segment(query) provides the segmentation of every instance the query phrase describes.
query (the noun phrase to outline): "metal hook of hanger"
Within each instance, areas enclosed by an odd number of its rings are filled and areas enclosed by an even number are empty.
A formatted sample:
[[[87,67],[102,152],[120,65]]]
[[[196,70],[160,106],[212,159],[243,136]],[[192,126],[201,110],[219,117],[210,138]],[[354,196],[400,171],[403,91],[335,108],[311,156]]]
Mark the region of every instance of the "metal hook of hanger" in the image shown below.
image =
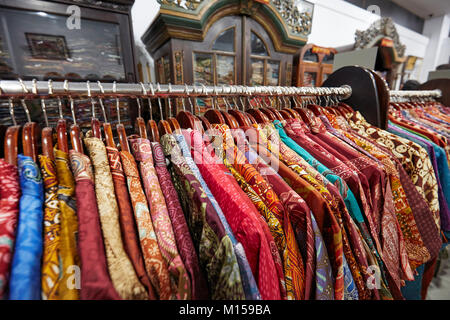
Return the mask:
[[[45,123],[47,128],[49,126],[48,118],[46,110],[46,106],[44,98],[41,98],[41,108],[43,112]],[[38,95],[37,84],[37,80],[35,79],[32,80],[33,86],[32,90],[33,94]]]
[[[99,97],[99,101],[102,111],[105,123],[108,123],[107,117],[106,115],[105,106],[104,106],[102,97]],[[100,89],[102,95],[104,95],[104,89],[100,81],[97,81],[97,83]]]
[[[299,108],[298,107],[297,95],[295,90],[294,88],[292,89],[293,93],[292,100],[293,100],[295,108]]]
[[[240,86],[242,85],[238,86],[239,92],[239,102],[241,103],[242,111],[245,112],[245,104],[243,95],[244,93],[244,86]]]
[[[194,112],[193,111],[194,115],[196,115],[195,113],[195,109],[197,109],[198,113],[199,116],[200,114],[200,106],[198,105],[197,98],[194,97],[194,110],[193,108]],[[193,86],[193,93],[197,93],[197,88],[194,83]]]
[[[171,98],[170,98],[172,91],[172,87],[170,82],[168,85],[168,92],[169,94],[167,99],[168,103],[169,114],[169,118],[172,118],[172,111]]]
[[[118,124],[121,124],[120,113],[120,103],[119,99],[116,94],[117,92],[117,83],[115,80],[113,83],[113,90],[112,88],[113,93],[116,97],[115,96],[116,104],[116,109],[118,121]]]
[[[207,89],[205,85],[203,84],[201,84],[202,89],[201,92],[204,97],[206,97],[203,99],[206,99],[207,91]],[[199,116],[200,114],[200,107],[199,109]]]
[[[245,86],[245,91],[246,97],[248,104],[251,109],[254,109],[253,105],[251,104],[250,97],[250,93],[249,86]]]
[[[20,78],[18,78],[18,82],[19,81],[22,88],[24,94],[30,93],[29,92],[24,83],[22,79]]]
[[[68,96],[69,97],[69,101],[72,117],[74,127],[75,126],[77,126],[75,113],[74,106],[74,101],[71,95],[70,96],[69,85],[68,80],[64,81],[63,87],[65,92]],[[52,92],[53,92],[52,83],[50,79],[49,81],[49,93]]]
[[[186,111],[185,102],[186,96],[184,95],[183,95],[180,100],[181,100],[182,106],[184,112]],[[187,96],[187,93],[186,85],[185,83],[185,88],[184,92]]]
[[[60,119],[64,119],[64,117],[62,109],[62,102],[60,97],[58,96],[57,95],[57,99],[59,115]],[[65,89],[67,85],[68,87],[68,80],[65,80],[63,85],[64,89]]]
[[[214,85],[213,88],[212,106],[212,110],[213,109],[219,109],[218,107],[216,108],[217,102],[217,96],[218,94],[216,85]]]
[[[26,104],[25,99],[21,99],[21,104],[23,108],[25,111],[27,119],[27,122],[32,123],[31,118],[28,108]]]
[[[96,118],[95,109],[95,102],[93,98],[92,99],[91,91],[90,82],[89,80],[86,82],[87,86],[87,93],[89,98],[90,98],[92,113],[92,119],[94,119]]]
[[[29,111],[24,98],[21,99],[21,104],[24,109],[25,113],[26,113],[27,121],[30,122],[31,122],[31,119]],[[30,93],[29,92],[21,78],[18,78],[18,80],[20,83],[21,84],[24,95],[28,93]]]
[[[14,107],[12,98],[9,98],[8,101],[9,106],[9,110],[11,117],[14,126],[17,126],[17,123],[14,112]]]
[[[189,91],[187,84],[185,84],[185,91],[187,95],[187,99],[188,99],[190,105],[191,111],[194,114],[195,113],[194,106],[193,106],[191,97]]]
[[[153,120],[153,106],[151,100],[151,99],[152,98],[148,97],[149,110],[150,114],[150,120],[154,121]],[[152,82],[151,84],[150,82],[149,85],[151,92],[152,97],[156,96],[155,95],[155,92],[153,86]]]
[[[164,120],[164,117],[162,107],[161,100],[159,96],[158,97],[158,102],[161,116],[161,120]],[[159,93],[161,90],[160,85],[161,84],[157,83],[157,92]]]
[[[225,109],[227,109],[224,111],[229,112],[227,111],[231,108],[231,104],[230,106],[227,96],[225,94],[225,85],[222,84],[222,99],[225,105]],[[232,89],[231,85],[230,88],[230,94],[232,90]]]

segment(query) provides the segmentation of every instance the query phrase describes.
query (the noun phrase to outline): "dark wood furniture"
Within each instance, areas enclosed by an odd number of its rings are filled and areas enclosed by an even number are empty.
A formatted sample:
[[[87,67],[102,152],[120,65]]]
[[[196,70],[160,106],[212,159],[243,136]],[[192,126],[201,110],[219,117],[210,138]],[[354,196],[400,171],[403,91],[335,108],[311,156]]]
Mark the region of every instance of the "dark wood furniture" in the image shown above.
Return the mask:
[[[313,44],[306,44],[294,58],[294,72],[293,83],[297,86],[302,87],[306,86],[311,87],[319,87],[328,77],[333,71],[333,67],[334,57],[337,52],[335,48],[330,48],[320,47]]]
[[[134,0],[103,0],[99,1],[87,0],[0,0],[0,75],[1,79],[48,80],[61,81],[65,80],[74,81],[129,82],[134,83],[138,81],[137,74],[131,15],[131,10]],[[90,100],[77,101],[77,118],[81,128],[88,128],[90,119]],[[124,99],[120,109],[122,123],[129,129],[135,116],[134,102]],[[54,100],[48,100],[47,107],[50,123],[54,125],[59,117],[57,105]],[[44,124],[39,101],[32,101],[30,110],[35,121]],[[117,120],[115,104],[105,101],[108,118],[112,124]],[[64,117],[70,122],[72,118],[67,101],[63,101]],[[22,120],[23,114],[18,106],[17,112],[18,122]],[[96,107],[96,116],[102,116],[98,101]],[[6,109],[5,119],[10,119]],[[80,18],[78,26],[76,19]]]
[[[205,0],[203,1],[187,1],[188,10],[183,8],[175,2],[161,1],[160,13],[147,30],[142,39],[155,62],[156,81],[160,83],[185,84],[208,85],[292,86],[293,57],[306,42],[310,29],[308,13],[294,19],[293,15],[299,13],[293,3],[283,4],[278,8],[272,2],[231,0]]]

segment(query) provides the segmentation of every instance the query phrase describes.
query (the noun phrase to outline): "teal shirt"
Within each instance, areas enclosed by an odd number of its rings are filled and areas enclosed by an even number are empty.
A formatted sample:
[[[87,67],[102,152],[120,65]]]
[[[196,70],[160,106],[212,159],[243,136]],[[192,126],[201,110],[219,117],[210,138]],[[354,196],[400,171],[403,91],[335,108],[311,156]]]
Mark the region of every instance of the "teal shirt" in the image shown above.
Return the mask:
[[[331,183],[337,187],[352,218],[358,222],[362,223],[364,220],[361,210],[357,201],[354,195],[345,182],[340,177],[335,174],[321,163],[315,159],[312,155],[300,146],[292,139],[286,134],[280,121],[275,119],[274,124],[283,143],[287,145],[291,149],[294,151],[325,177],[327,181]]]

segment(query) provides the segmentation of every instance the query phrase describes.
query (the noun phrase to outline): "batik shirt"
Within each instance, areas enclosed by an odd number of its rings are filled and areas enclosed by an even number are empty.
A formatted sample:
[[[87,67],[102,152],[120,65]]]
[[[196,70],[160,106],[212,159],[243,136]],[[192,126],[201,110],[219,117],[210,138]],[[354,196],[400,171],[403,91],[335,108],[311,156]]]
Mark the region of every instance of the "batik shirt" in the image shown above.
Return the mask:
[[[162,192],[163,192],[172,224],[177,246],[181,257],[191,280],[192,296],[192,300],[205,300],[209,297],[206,279],[199,265],[198,257],[194,247],[184,215],[179,200],[178,196],[173,184],[166,166],[166,161],[162,147],[159,142],[151,142],[155,166]]]
[[[230,149],[234,148],[234,159],[230,159],[233,166],[238,172],[251,186],[257,193],[267,206],[269,210],[268,212],[262,212],[268,224],[277,246],[283,261],[285,280],[288,299],[304,299],[304,288],[305,284],[303,260],[301,256],[291,226],[288,230],[283,230],[282,223],[286,215],[285,211],[280,200],[270,185],[257,171],[254,167],[250,165],[243,154],[235,145],[228,126],[224,125],[216,125],[212,127],[217,129],[224,138],[224,156]],[[288,232],[289,238],[286,238],[285,232]],[[289,219],[288,224],[290,225]]]
[[[2,182],[0,185],[0,300],[4,299],[9,278],[10,273],[12,256],[13,252],[16,233],[17,222],[19,214],[19,206],[20,192],[19,177],[17,167],[7,163],[4,159],[0,159],[0,178]]]
[[[89,131],[84,141],[94,168],[95,191],[100,218],[107,260],[109,273],[115,289],[122,299],[129,300],[145,300],[149,298],[146,289],[139,281],[132,264],[124,249],[121,234],[119,220],[119,211],[114,190],[114,186],[104,143],[98,138],[92,137]]]
[[[187,164],[175,139],[172,135],[166,134],[160,140],[165,155],[170,162],[169,169],[176,189],[180,197],[180,201],[186,216],[187,221],[193,241],[199,255],[200,263],[206,273],[210,289],[212,299],[217,300],[245,299],[245,295],[243,289],[239,269],[231,240],[226,234],[214,208],[205,193],[201,185]]]
[[[172,291],[168,267],[163,258],[160,250],[150,213],[147,200],[142,186],[138,168],[134,158],[131,153],[121,150],[120,155],[122,161],[124,172],[126,176],[129,193],[134,212],[134,217],[136,222],[140,244],[144,260],[145,268],[156,293],[160,300],[167,300],[171,299],[175,296]]]
[[[202,136],[198,131],[186,130],[182,130],[183,136],[175,135],[177,141],[189,167],[201,184],[205,192],[212,203],[226,231],[233,243],[240,268],[244,289],[247,299],[269,299],[279,299],[279,291],[276,291],[277,285],[268,284],[272,279],[269,272],[263,284],[262,277],[257,277],[255,282],[254,271],[258,262],[248,260],[246,253],[251,254],[250,247],[243,236],[245,236],[247,232],[243,230],[237,230],[238,226],[233,223],[236,216],[241,216],[242,227],[251,209],[256,213],[254,206],[250,204],[245,205],[248,199],[245,194],[239,187],[226,168],[222,163],[222,160],[212,158],[206,151]],[[271,292],[277,292],[275,296],[271,296]],[[237,240],[233,233],[239,234]],[[256,283],[257,280],[259,284],[259,291]],[[231,227],[228,222],[230,220]]]
[[[303,261],[305,261],[305,300],[310,298],[315,266],[314,239],[314,231],[312,225],[310,210],[305,202],[278,174],[275,170],[271,167],[250,147],[249,143],[245,138],[245,133],[241,130],[234,130],[233,134],[247,159],[258,171],[269,184],[279,197],[285,209],[285,217],[280,217],[280,221],[283,221],[283,229],[286,234],[286,238],[291,237],[294,242],[296,237],[298,246],[302,251]]]
[[[9,300],[40,300],[41,296],[41,262],[43,243],[43,237],[42,237],[44,194],[43,183],[39,168],[32,158],[19,153],[18,158],[18,166],[20,181],[21,195],[19,205],[19,216],[17,228],[16,239],[12,261],[11,271],[9,285]]]
[[[414,142],[426,149],[431,159],[438,183],[438,193],[440,209],[441,229],[445,231],[450,231],[450,213],[447,199],[450,200],[446,195],[445,192],[449,195],[450,182],[449,178],[450,178],[446,156],[443,149],[434,143],[406,130],[399,126],[389,124],[388,130],[391,132]]]
[[[373,224],[372,235],[376,237],[379,235],[383,252],[382,257],[386,267],[396,285],[398,294],[401,286],[401,280],[413,280],[413,275],[409,262],[401,229],[396,216],[392,194],[390,186],[382,167],[376,162],[364,155],[359,153],[355,150],[327,132],[320,119],[316,117],[311,117],[312,121],[310,123],[312,133],[308,133],[306,128],[303,129],[292,122],[287,127],[290,135],[300,135],[295,137],[296,141],[300,143],[300,137],[308,136],[317,144],[327,149],[328,152],[341,159],[347,165],[353,167],[367,177],[371,190],[372,215],[370,220]],[[312,145],[308,145],[310,149]]]
[[[75,270],[74,268],[79,268],[79,258],[77,248],[77,243],[78,223],[76,213],[75,188],[75,184],[69,161],[69,155],[55,147],[54,151],[57,175],[59,185],[58,186],[57,195],[59,206],[61,213],[61,252],[62,262],[61,266],[62,275],[58,291],[61,299],[68,300],[75,300],[79,299],[79,287],[74,283],[73,277]]]
[[[139,163],[141,175],[148,202],[150,203],[150,211],[152,218],[160,249],[163,257],[167,263],[171,280],[175,285],[175,291],[178,299],[186,300],[190,299],[191,293],[191,287],[190,280],[183,262],[177,249],[175,237],[165,201],[164,197],[161,190],[156,172],[153,163],[153,157],[149,139],[130,139],[130,146],[133,152],[135,158]]]
[[[378,143],[366,135],[365,131],[361,134],[352,130],[352,135],[355,136],[360,140],[374,146],[387,156],[394,162],[396,170],[399,174],[400,183],[404,190],[404,193],[394,191],[394,200],[398,199],[395,207],[407,210],[406,202],[404,200],[405,196],[413,214],[416,225],[425,246],[432,258],[438,254],[441,242],[440,236],[433,218],[432,212],[425,199],[416,187],[399,160],[395,154],[388,148]],[[421,254],[426,258],[426,253],[422,250],[419,249],[416,256],[420,259]],[[343,120],[338,122],[340,126],[346,128],[348,127],[348,123]],[[396,184],[392,184],[393,190],[401,190]],[[400,223],[403,223],[403,219],[399,219]],[[409,222],[407,223],[411,223],[411,218],[408,218]],[[407,237],[410,238],[415,236],[413,235]],[[400,146],[399,150],[403,150]],[[413,225],[409,225],[412,229]]]
[[[242,283],[246,297],[246,299],[255,300],[261,300],[261,296],[244,249],[241,243],[237,241],[229,224],[222,208],[226,208],[224,203],[219,204],[218,200],[224,199],[225,195],[224,191],[216,192],[214,196],[208,185],[214,186],[215,182],[206,177],[211,177],[205,172],[201,173],[199,167],[201,166],[202,162],[197,165],[193,158],[193,157],[198,157],[198,150],[192,145],[187,145],[191,143],[190,135],[187,130],[182,130],[183,135],[177,134],[173,134],[176,140],[186,162],[192,172],[201,185],[204,191],[214,208],[227,234],[232,242],[238,263],[240,271]],[[226,170],[221,171],[215,171],[212,175],[215,179],[222,175]],[[219,185],[224,185],[228,186],[228,184],[219,181]],[[228,201],[234,197],[232,196],[227,198]],[[211,163],[211,161],[206,161],[205,164]],[[189,148],[191,149],[192,153],[190,153]],[[191,134],[195,133],[191,130]],[[208,168],[214,169],[213,168],[208,166]],[[205,179],[203,176],[205,173]]]
[[[146,287],[149,294],[149,299],[154,300],[156,299],[156,295],[146,272],[136,229],[132,206],[130,198],[118,149],[107,146],[106,148],[111,172],[114,184],[114,188],[119,210],[119,221],[124,242],[124,248],[134,267],[136,273],[141,283]]]
[[[74,174],[75,182],[75,192],[77,204],[78,226],[78,246],[81,266],[81,281],[80,296],[81,300],[120,300],[121,298],[115,290],[108,272],[107,264],[104,245],[94,187],[94,177],[91,163],[89,157],[74,150],[70,150],[71,167]]]
[[[58,180],[56,174],[56,166],[53,160],[46,156],[40,154],[39,159],[44,184],[45,196],[44,221],[44,243],[42,263],[42,277],[41,281],[42,291],[42,300],[55,300],[59,299],[58,289],[61,271],[60,269],[61,253],[60,234],[61,230],[60,219],[60,211],[58,203]]]
[[[411,178],[420,194],[427,200],[432,212],[436,226],[440,231],[439,205],[438,196],[438,188],[435,174],[430,160],[427,153],[423,148],[408,140],[394,135],[385,131],[368,124],[358,111],[353,114],[347,114],[347,119],[351,127],[360,134],[373,139],[379,144],[389,149],[402,164]]]
[[[401,182],[399,173],[393,160],[372,142],[363,139],[354,134],[348,126],[343,118],[338,119],[330,114],[326,113],[330,120],[335,126],[339,132],[348,138],[361,148],[369,152],[381,162],[388,173],[394,202],[396,215],[404,237],[406,248],[411,267],[413,270],[419,265],[426,262],[430,259],[430,255],[424,244],[420,234],[404,189]]]

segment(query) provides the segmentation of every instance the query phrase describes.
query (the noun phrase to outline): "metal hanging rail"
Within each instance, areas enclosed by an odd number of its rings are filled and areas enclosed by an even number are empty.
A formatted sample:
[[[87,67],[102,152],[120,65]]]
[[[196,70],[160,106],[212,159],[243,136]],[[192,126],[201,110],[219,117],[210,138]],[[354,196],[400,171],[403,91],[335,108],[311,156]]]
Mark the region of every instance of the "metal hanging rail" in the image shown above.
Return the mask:
[[[270,86],[258,86],[254,87],[244,86],[209,86],[169,85],[164,85],[145,83],[124,83],[78,82],[28,81],[24,81],[20,80],[0,80],[0,98],[5,97],[29,97],[38,95],[43,96],[65,96],[69,95],[82,96],[122,96],[171,97],[196,96],[253,95],[272,95],[295,96],[338,96],[344,99],[350,98],[352,91],[351,86],[346,86],[330,88],[292,87]]]
[[[393,98],[441,98],[442,96],[442,91],[438,89],[436,90],[427,90],[407,91],[393,91],[395,90],[390,91],[390,97]]]

